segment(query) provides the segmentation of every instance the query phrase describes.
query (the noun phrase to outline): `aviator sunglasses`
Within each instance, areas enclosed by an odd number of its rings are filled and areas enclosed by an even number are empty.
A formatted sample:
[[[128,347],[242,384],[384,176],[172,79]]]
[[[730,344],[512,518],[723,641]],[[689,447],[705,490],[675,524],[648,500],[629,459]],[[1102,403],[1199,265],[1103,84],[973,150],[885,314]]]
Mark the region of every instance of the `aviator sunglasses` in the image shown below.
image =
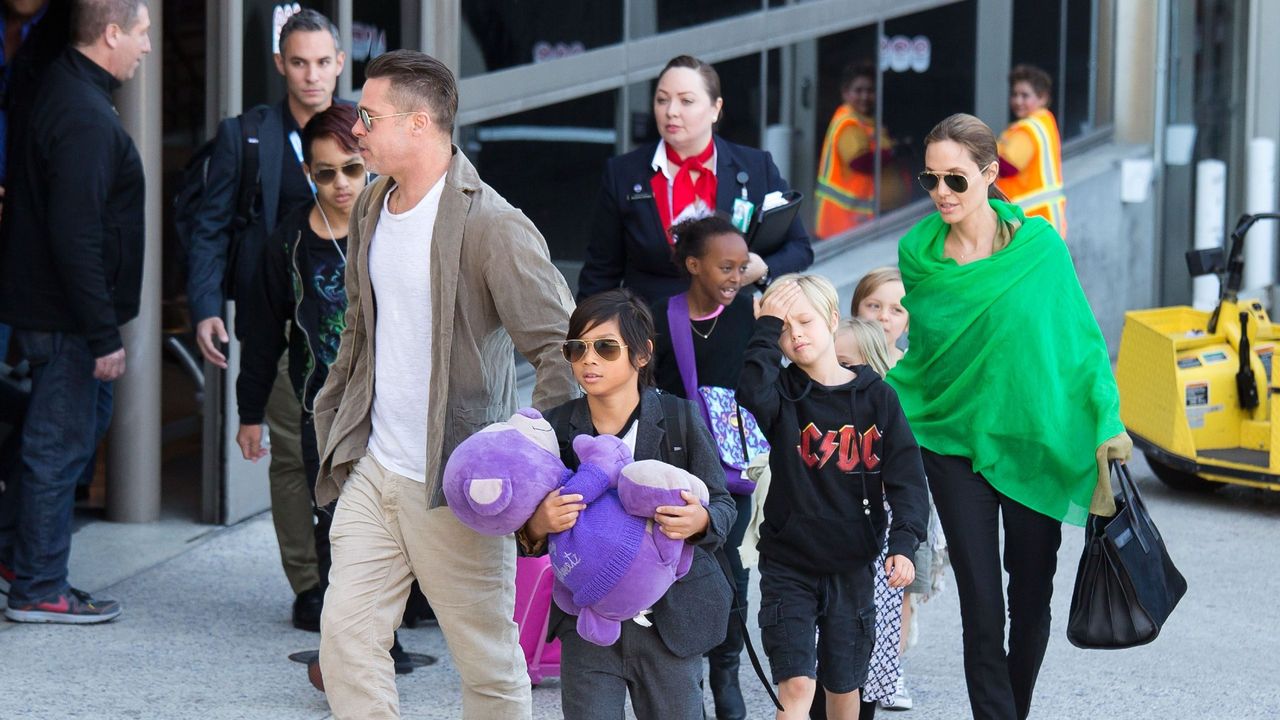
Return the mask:
[[[357,111],[359,118],[368,132],[373,130],[373,121],[379,119],[412,115],[422,111],[410,111],[372,116],[364,107],[358,107]]]
[[[593,340],[587,340],[577,339],[565,341],[562,346],[563,356],[571,363],[576,363],[584,358],[588,347],[593,348],[595,353],[604,361],[616,361],[621,355],[623,349],[629,347],[613,337]]]
[[[969,182],[967,177],[961,173],[923,171],[918,176],[918,181],[921,187],[927,192],[933,192],[938,186],[940,179],[955,193],[965,193],[969,187]]]
[[[314,171],[311,176],[312,180],[319,185],[327,185],[335,181],[339,169],[346,177],[354,180],[364,175],[365,171],[364,163],[358,162],[345,165],[340,168],[327,168]]]

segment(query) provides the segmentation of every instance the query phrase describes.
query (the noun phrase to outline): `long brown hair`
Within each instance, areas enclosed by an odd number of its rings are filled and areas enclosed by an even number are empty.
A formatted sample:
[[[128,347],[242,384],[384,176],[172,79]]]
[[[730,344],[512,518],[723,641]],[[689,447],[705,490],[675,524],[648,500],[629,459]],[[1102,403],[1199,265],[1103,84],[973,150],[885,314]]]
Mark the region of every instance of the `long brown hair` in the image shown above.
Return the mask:
[[[991,128],[975,116],[963,113],[957,113],[946,118],[937,124],[925,138],[924,143],[926,150],[931,143],[947,140],[952,141],[964,147],[981,171],[998,160],[996,139]],[[993,183],[988,186],[988,196],[1009,203],[1008,197]]]

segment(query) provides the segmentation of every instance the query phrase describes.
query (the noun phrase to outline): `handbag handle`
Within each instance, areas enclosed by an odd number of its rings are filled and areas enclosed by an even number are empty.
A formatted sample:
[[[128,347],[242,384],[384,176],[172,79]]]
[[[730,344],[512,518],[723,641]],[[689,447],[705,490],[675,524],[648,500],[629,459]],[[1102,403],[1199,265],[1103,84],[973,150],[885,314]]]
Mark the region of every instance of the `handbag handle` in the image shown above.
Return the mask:
[[[1140,520],[1140,528],[1139,523],[1135,523],[1135,533],[1145,552],[1150,552],[1150,547],[1147,538],[1143,537],[1141,530],[1143,526],[1152,539],[1159,540],[1159,533],[1151,522],[1149,512],[1141,495],[1126,465],[1115,460],[1111,460],[1111,470],[1118,476],[1121,495],[1126,507],[1133,508],[1133,517]]]

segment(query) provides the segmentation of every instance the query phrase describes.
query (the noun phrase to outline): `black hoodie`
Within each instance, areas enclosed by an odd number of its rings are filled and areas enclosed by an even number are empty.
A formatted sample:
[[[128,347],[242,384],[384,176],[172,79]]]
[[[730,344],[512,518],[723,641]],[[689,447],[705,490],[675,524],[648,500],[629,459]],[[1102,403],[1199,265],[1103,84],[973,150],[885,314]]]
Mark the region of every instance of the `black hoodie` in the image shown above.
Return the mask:
[[[841,574],[873,561],[879,555],[886,522],[881,487],[894,513],[888,539],[889,554],[911,557],[926,534],[928,514],[927,488],[918,445],[910,430],[894,390],[869,366],[855,366],[856,379],[832,388],[815,382],[795,364],[783,369],[779,341],[783,321],[767,315],[758,320],[747,350],[737,393],[738,401],[756,417],[772,448],[770,459],[771,481],[759,546],[760,554],[774,561],[816,574]]]

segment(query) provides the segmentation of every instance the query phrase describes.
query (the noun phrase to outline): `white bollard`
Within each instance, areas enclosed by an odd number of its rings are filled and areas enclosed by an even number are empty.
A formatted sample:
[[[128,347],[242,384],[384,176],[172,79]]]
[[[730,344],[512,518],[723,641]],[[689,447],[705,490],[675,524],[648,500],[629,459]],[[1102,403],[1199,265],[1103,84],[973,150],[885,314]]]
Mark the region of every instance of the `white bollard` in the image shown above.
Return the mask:
[[[1269,138],[1255,138],[1250,140],[1248,152],[1246,212],[1252,214],[1276,212],[1276,142]],[[1276,221],[1264,220],[1258,222],[1246,235],[1244,281],[1243,285],[1250,297],[1265,294],[1267,288],[1275,283],[1275,251]]]
[[[1194,248],[1203,249],[1223,246],[1225,237],[1226,163],[1220,160],[1209,159],[1200,161],[1196,167],[1196,188],[1194,230]],[[1218,277],[1210,275],[1193,278],[1193,307],[1202,310],[1211,310],[1217,305],[1220,283]]]

